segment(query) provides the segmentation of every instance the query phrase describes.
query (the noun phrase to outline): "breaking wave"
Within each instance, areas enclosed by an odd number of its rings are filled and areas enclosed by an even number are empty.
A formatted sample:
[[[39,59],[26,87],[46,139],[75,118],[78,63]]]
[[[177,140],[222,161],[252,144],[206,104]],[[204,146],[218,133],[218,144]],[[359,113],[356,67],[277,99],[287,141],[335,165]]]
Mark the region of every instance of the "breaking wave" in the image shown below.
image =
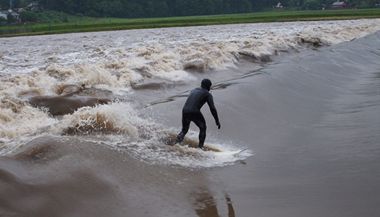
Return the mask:
[[[133,98],[134,91],[178,84],[185,84],[196,79],[197,73],[214,73],[218,70],[237,66],[242,58],[257,64],[265,64],[274,56],[304,49],[330,45],[355,39],[380,30],[380,19],[370,20],[300,22],[261,24],[251,24],[127,31],[59,35],[18,38],[0,39],[2,43],[0,50],[0,154],[8,154],[32,138],[45,134],[64,136],[73,136],[92,141],[100,141],[118,150],[125,150],[135,157],[147,162],[196,167],[220,166],[241,160],[252,154],[248,151],[240,153],[242,149],[232,145],[223,144],[223,153],[206,153],[190,148],[164,146],[162,141],[170,130],[139,112],[138,100]],[[79,108],[73,113],[55,117],[44,107],[36,108],[29,103],[30,97],[43,96],[66,96],[81,92],[87,96],[102,97],[114,102],[110,104]],[[216,146],[221,143],[215,142]]]
[[[235,66],[241,58],[248,58],[254,62],[269,61],[271,56],[284,52],[302,49],[309,46],[314,47],[329,45],[351,40],[380,30],[379,18],[370,20],[336,21],[301,22],[262,24],[253,24],[197,27],[150,30],[110,32],[102,33],[87,33],[85,39],[81,33],[55,36],[34,37],[17,41],[18,47],[14,47],[15,39],[3,39],[0,62],[4,73],[12,74],[16,73],[35,72],[28,79],[41,80],[45,85],[47,78],[55,82],[73,83],[84,83],[90,85],[105,85],[109,87],[120,88],[131,87],[131,84],[138,83],[150,78],[154,78],[172,82],[183,82],[193,78],[192,71],[201,72]],[[23,46],[26,50],[18,50]],[[36,43],[43,39],[43,43]],[[62,40],[49,40],[53,38]]]
[[[114,103],[107,105],[99,105],[95,107],[85,107],[78,110],[73,114],[63,116],[60,120],[50,117],[45,113],[38,109],[25,106],[21,109],[32,109],[35,111],[34,116],[28,117],[28,121],[23,122],[11,121],[2,129],[2,138],[15,138],[23,135],[24,140],[11,141],[13,140],[4,141],[4,145],[0,149],[2,155],[10,153],[32,139],[41,135],[52,135],[68,137],[74,136],[83,141],[104,144],[116,150],[126,152],[135,158],[151,164],[157,164],[174,165],[194,168],[222,166],[228,165],[251,156],[251,152],[247,150],[243,152],[242,149],[226,144],[214,144],[214,146],[223,150],[220,153],[206,152],[197,149],[178,146],[169,146],[165,144],[165,140],[176,131],[168,129],[148,118],[141,118],[139,114],[129,105],[125,103]],[[40,117],[45,114],[45,119]],[[195,133],[193,132],[193,138],[195,138]]]

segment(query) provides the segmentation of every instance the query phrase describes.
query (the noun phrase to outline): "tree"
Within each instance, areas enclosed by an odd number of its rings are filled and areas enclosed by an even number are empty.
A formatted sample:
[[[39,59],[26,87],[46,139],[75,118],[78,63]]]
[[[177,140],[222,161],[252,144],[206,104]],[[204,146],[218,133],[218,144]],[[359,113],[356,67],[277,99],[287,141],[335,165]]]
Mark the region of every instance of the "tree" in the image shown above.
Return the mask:
[[[0,17],[0,24],[6,24],[7,23],[7,19],[3,18],[5,17]]]
[[[231,13],[238,13],[265,10],[271,8],[279,2],[286,7],[297,9],[308,9],[312,10],[321,8],[322,5],[331,5],[335,0],[38,0],[45,9],[61,11],[71,14],[82,14],[91,16],[118,17],[155,17],[170,16],[201,15]],[[346,0],[352,5],[356,5],[362,7],[372,6],[377,0]],[[9,0],[0,0],[0,6],[9,5]],[[16,0],[23,3],[31,2],[31,0]]]
[[[167,3],[168,2],[162,1],[153,1],[154,9],[154,11],[153,16],[156,17],[160,17],[169,16],[169,7]]]
[[[304,4],[304,9],[312,10],[316,10],[321,9],[321,5],[319,1],[317,0],[306,0]]]
[[[20,18],[22,22],[37,22],[38,20],[38,15],[36,13],[28,11],[25,11],[20,14]]]
[[[10,14],[7,15],[7,20],[8,24],[12,24],[17,22],[17,21],[16,17],[15,17]]]

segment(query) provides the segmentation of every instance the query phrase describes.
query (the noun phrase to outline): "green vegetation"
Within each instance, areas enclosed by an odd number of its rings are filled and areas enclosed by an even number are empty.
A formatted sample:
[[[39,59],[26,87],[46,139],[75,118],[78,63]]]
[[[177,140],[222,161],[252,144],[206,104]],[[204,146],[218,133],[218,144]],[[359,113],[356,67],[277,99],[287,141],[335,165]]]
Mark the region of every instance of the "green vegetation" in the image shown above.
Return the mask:
[[[110,30],[134,29],[143,28],[158,28],[165,27],[186,26],[205,25],[222,24],[241,23],[295,21],[308,20],[321,20],[344,19],[373,18],[380,17],[380,9],[351,9],[349,10],[336,10],[314,11],[277,11],[253,13],[237,14],[202,16],[176,17],[162,18],[126,19],[120,18],[95,18],[72,16],[67,16],[66,22],[56,23],[52,23],[26,24],[0,27],[0,36],[4,37],[9,36],[34,35],[41,34],[49,34],[75,32],[101,31]]]
[[[131,18],[164,17],[183,16],[204,15],[242,13],[264,11],[271,9],[280,2],[281,7],[294,10],[319,10],[323,8],[329,8],[335,0],[10,0],[0,0],[0,8],[4,9],[8,9],[11,1],[14,8],[19,8],[24,7],[33,2],[38,2],[40,7],[46,10],[50,10],[59,11],[74,15],[80,15],[92,17],[108,17]],[[366,8],[375,7],[376,3],[380,3],[380,0],[345,0],[349,8]]]
[[[73,14],[82,14],[86,16],[97,17],[115,17],[130,18],[163,17],[182,16],[205,15],[219,14],[242,13],[264,11],[271,9],[280,2],[282,7],[286,8],[290,8],[294,10],[319,10],[323,8],[329,8],[336,0],[82,0],[78,1],[74,0],[38,0],[46,9],[61,11]],[[354,8],[365,8],[374,7],[376,3],[380,3],[380,0],[345,0],[349,7]]]
[[[36,12],[29,11],[25,11],[19,14],[22,22],[26,22],[43,23],[60,23],[74,21],[78,19],[76,16],[69,15],[65,13],[61,12],[52,11]]]

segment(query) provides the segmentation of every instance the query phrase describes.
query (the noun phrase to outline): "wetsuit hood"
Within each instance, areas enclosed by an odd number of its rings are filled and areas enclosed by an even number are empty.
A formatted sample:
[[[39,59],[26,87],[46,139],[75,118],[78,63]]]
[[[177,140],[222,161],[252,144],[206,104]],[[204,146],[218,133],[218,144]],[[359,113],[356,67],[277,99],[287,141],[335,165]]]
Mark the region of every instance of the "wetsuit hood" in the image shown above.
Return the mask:
[[[212,84],[212,82],[208,79],[203,79],[201,83],[201,87],[209,91],[210,91]]]

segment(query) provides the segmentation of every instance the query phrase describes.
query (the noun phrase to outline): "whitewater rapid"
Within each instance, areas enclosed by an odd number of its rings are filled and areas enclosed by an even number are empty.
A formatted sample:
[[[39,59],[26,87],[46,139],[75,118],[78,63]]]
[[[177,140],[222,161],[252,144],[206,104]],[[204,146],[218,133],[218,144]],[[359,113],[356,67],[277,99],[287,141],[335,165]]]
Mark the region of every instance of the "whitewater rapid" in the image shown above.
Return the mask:
[[[238,67],[240,60],[245,59],[259,66],[270,61],[272,57],[306,49],[332,45],[362,37],[380,30],[380,19],[364,20],[299,22],[231,25],[122,31],[8,38],[0,39],[0,155],[7,155],[35,138],[45,135],[63,137],[73,132],[84,140],[103,143],[118,150],[126,150],[136,158],[153,163],[158,163],[197,167],[223,166],[245,158],[253,153],[248,152],[241,156],[208,154],[191,151],[184,155],[182,151],[170,150],[166,147],[157,146],[165,130],[176,131],[167,126],[163,126],[146,112],[142,110],[139,101],[133,97],[140,87],[151,82],[158,83],[160,87],[185,84],[197,80],[198,73],[217,74],[219,70]],[[83,86],[109,91],[115,96],[111,104],[80,108],[73,113],[57,117],[52,115],[44,108],[37,108],[30,105],[28,101],[31,96],[59,96],[62,85]],[[226,147],[226,153],[232,153],[244,149],[237,144],[223,144],[219,141],[212,141]]]

